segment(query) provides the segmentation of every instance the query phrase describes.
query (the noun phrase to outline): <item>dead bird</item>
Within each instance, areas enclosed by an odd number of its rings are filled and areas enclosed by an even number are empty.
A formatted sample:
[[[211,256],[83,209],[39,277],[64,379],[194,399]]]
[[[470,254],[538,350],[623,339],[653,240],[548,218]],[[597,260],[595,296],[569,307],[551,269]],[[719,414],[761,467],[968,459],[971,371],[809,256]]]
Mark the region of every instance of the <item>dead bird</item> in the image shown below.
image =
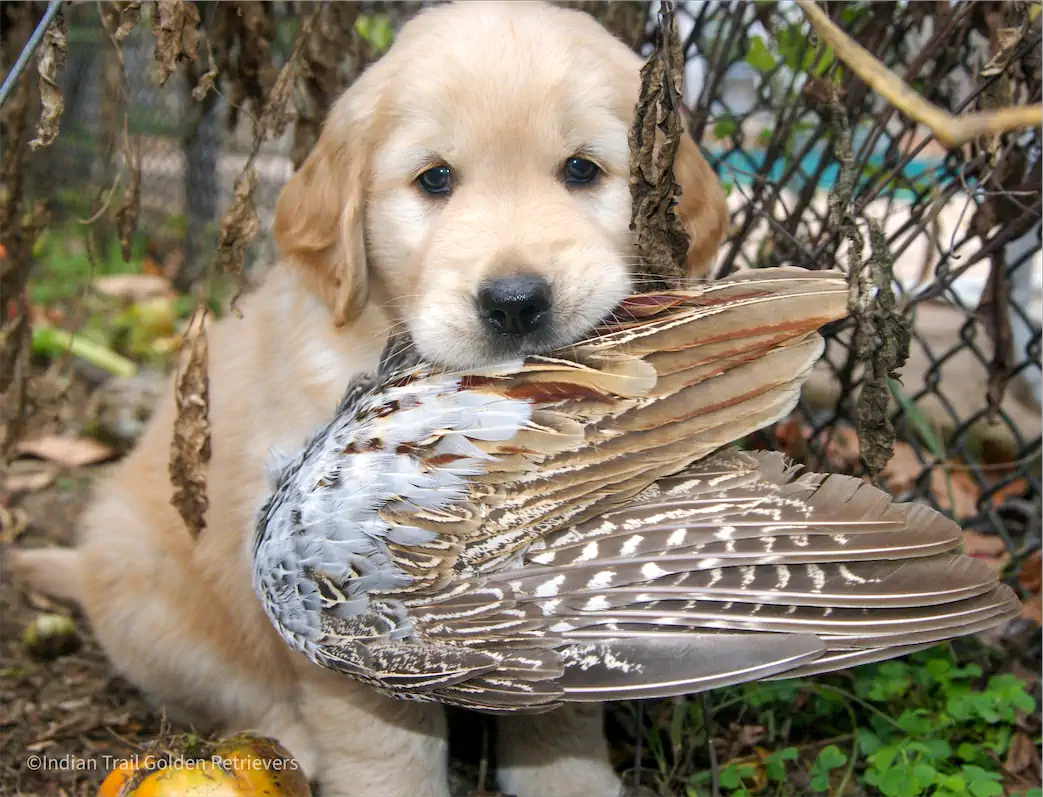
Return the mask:
[[[957,554],[962,532],[955,523],[923,504],[894,504],[884,492],[851,476],[804,474],[779,454],[741,451],[728,444],[789,414],[824,344],[817,329],[846,315],[847,285],[840,273],[768,268],[699,287],[633,296],[587,339],[554,353],[464,372],[449,372],[421,363],[406,339],[390,343],[377,374],[353,382],[332,421],[296,456],[272,465],[273,493],[258,515],[253,546],[254,586],[281,638],[315,662],[396,696],[497,712],[547,710],[563,703],[672,696],[763,678],[802,676],[897,656],[999,623],[1018,614],[1020,602],[986,564]]]

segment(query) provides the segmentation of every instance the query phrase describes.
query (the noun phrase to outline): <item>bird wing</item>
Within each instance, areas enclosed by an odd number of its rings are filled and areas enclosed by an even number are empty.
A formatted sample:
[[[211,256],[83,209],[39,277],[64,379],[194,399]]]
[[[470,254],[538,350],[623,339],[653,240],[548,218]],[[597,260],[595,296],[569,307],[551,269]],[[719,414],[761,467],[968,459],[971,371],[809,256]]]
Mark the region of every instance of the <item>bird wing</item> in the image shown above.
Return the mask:
[[[409,360],[406,347],[392,353],[378,376],[355,381],[330,425],[273,473],[273,493],[259,515],[254,543],[255,586],[271,621],[289,644],[323,666],[343,672],[396,696],[447,702],[494,711],[541,710],[568,700],[599,700],[683,693],[748,680],[885,657],[988,624],[1010,613],[1011,596],[970,560],[945,556],[959,542],[956,526],[924,507],[893,506],[882,492],[840,476],[795,478],[782,459],[713,451],[788,414],[824,344],[815,330],[846,313],[847,286],[840,274],[775,268],[695,288],[633,297],[591,337],[555,354],[452,375]]]

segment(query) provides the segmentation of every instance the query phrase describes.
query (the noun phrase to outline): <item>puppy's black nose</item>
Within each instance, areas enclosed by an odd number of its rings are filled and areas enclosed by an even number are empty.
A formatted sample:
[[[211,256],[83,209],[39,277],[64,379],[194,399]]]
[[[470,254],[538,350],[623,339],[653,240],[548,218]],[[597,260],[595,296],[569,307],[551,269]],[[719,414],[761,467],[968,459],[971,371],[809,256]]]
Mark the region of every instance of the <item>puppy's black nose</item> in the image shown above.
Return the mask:
[[[511,335],[525,335],[538,331],[548,319],[552,302],[550,284],[541,277],[533,275],[520,275],[489,280],[478,291],[479,312],[489,327],[496,332]]]

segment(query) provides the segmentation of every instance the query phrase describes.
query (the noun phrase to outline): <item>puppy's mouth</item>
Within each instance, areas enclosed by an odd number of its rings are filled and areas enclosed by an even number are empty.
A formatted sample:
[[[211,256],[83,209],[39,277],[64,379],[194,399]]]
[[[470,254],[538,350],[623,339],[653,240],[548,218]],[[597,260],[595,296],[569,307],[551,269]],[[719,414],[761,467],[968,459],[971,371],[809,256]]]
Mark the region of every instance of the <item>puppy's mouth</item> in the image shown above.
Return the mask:
[[[611,310],[603,314],[589,306],[570,309],[552,289],[548,281],[539,275],[519,275],[485,282],[477,292],[474,303],[474,310],[478,318],[487,351],[483,359],[500,360],[515,359],[522,356],[545,354],[578,341],[590,334],[613,314]]]
[[[544,278],[521,275],[485,283],[460,306],[453,308],[433,303],[408,321],[408,327],[423,357],[429,362],[453,369],[485,367],[534,355],[544,355],[577,342],[597,332],[598,328],[615,318],[615,309],[629,293],[629,283],[620,279],[618,284],[599,283],[593,291],[590,286],[565,285],[553,290]]]
[[[487,348],[493,360],[507,360],[530,355],[545,354],[573,342],[583,336],[564,337],[556,329],[552,322],[546,328],[532,333],[521,335],[504,334],[494,331],[486,332],[486,338]]]

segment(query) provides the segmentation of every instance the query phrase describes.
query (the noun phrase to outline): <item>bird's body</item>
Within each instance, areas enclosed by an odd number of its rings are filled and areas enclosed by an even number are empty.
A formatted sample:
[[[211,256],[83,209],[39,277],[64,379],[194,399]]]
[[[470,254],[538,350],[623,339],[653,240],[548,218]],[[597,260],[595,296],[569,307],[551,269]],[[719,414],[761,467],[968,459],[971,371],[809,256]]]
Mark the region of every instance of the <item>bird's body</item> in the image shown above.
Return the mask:
[[[846,313],[847,285],[837,273],[778,268],[697,288],[633,297],[596,335],[559,353],[465,373],[442,373],[393,349],[376,376],[352,384],[332,422],[297,456],[273,468],[274,492],[259,514],[254,545],[255,587],[273,624],[289,645],[320,664],[400,697],[446,702],[491,711],[543,710],[567,701],[594,701],[688,693],[763,677],[801,675],[889,657],[994,624],[1018,612],[1017,598],[981,563],[950,553],[960,542],[959,527],[923,505],[894,505],[882,491],[849,476],[798,476],[780,455],[726,450],[727,444],[788,414],[823,345],[816,329]]]

